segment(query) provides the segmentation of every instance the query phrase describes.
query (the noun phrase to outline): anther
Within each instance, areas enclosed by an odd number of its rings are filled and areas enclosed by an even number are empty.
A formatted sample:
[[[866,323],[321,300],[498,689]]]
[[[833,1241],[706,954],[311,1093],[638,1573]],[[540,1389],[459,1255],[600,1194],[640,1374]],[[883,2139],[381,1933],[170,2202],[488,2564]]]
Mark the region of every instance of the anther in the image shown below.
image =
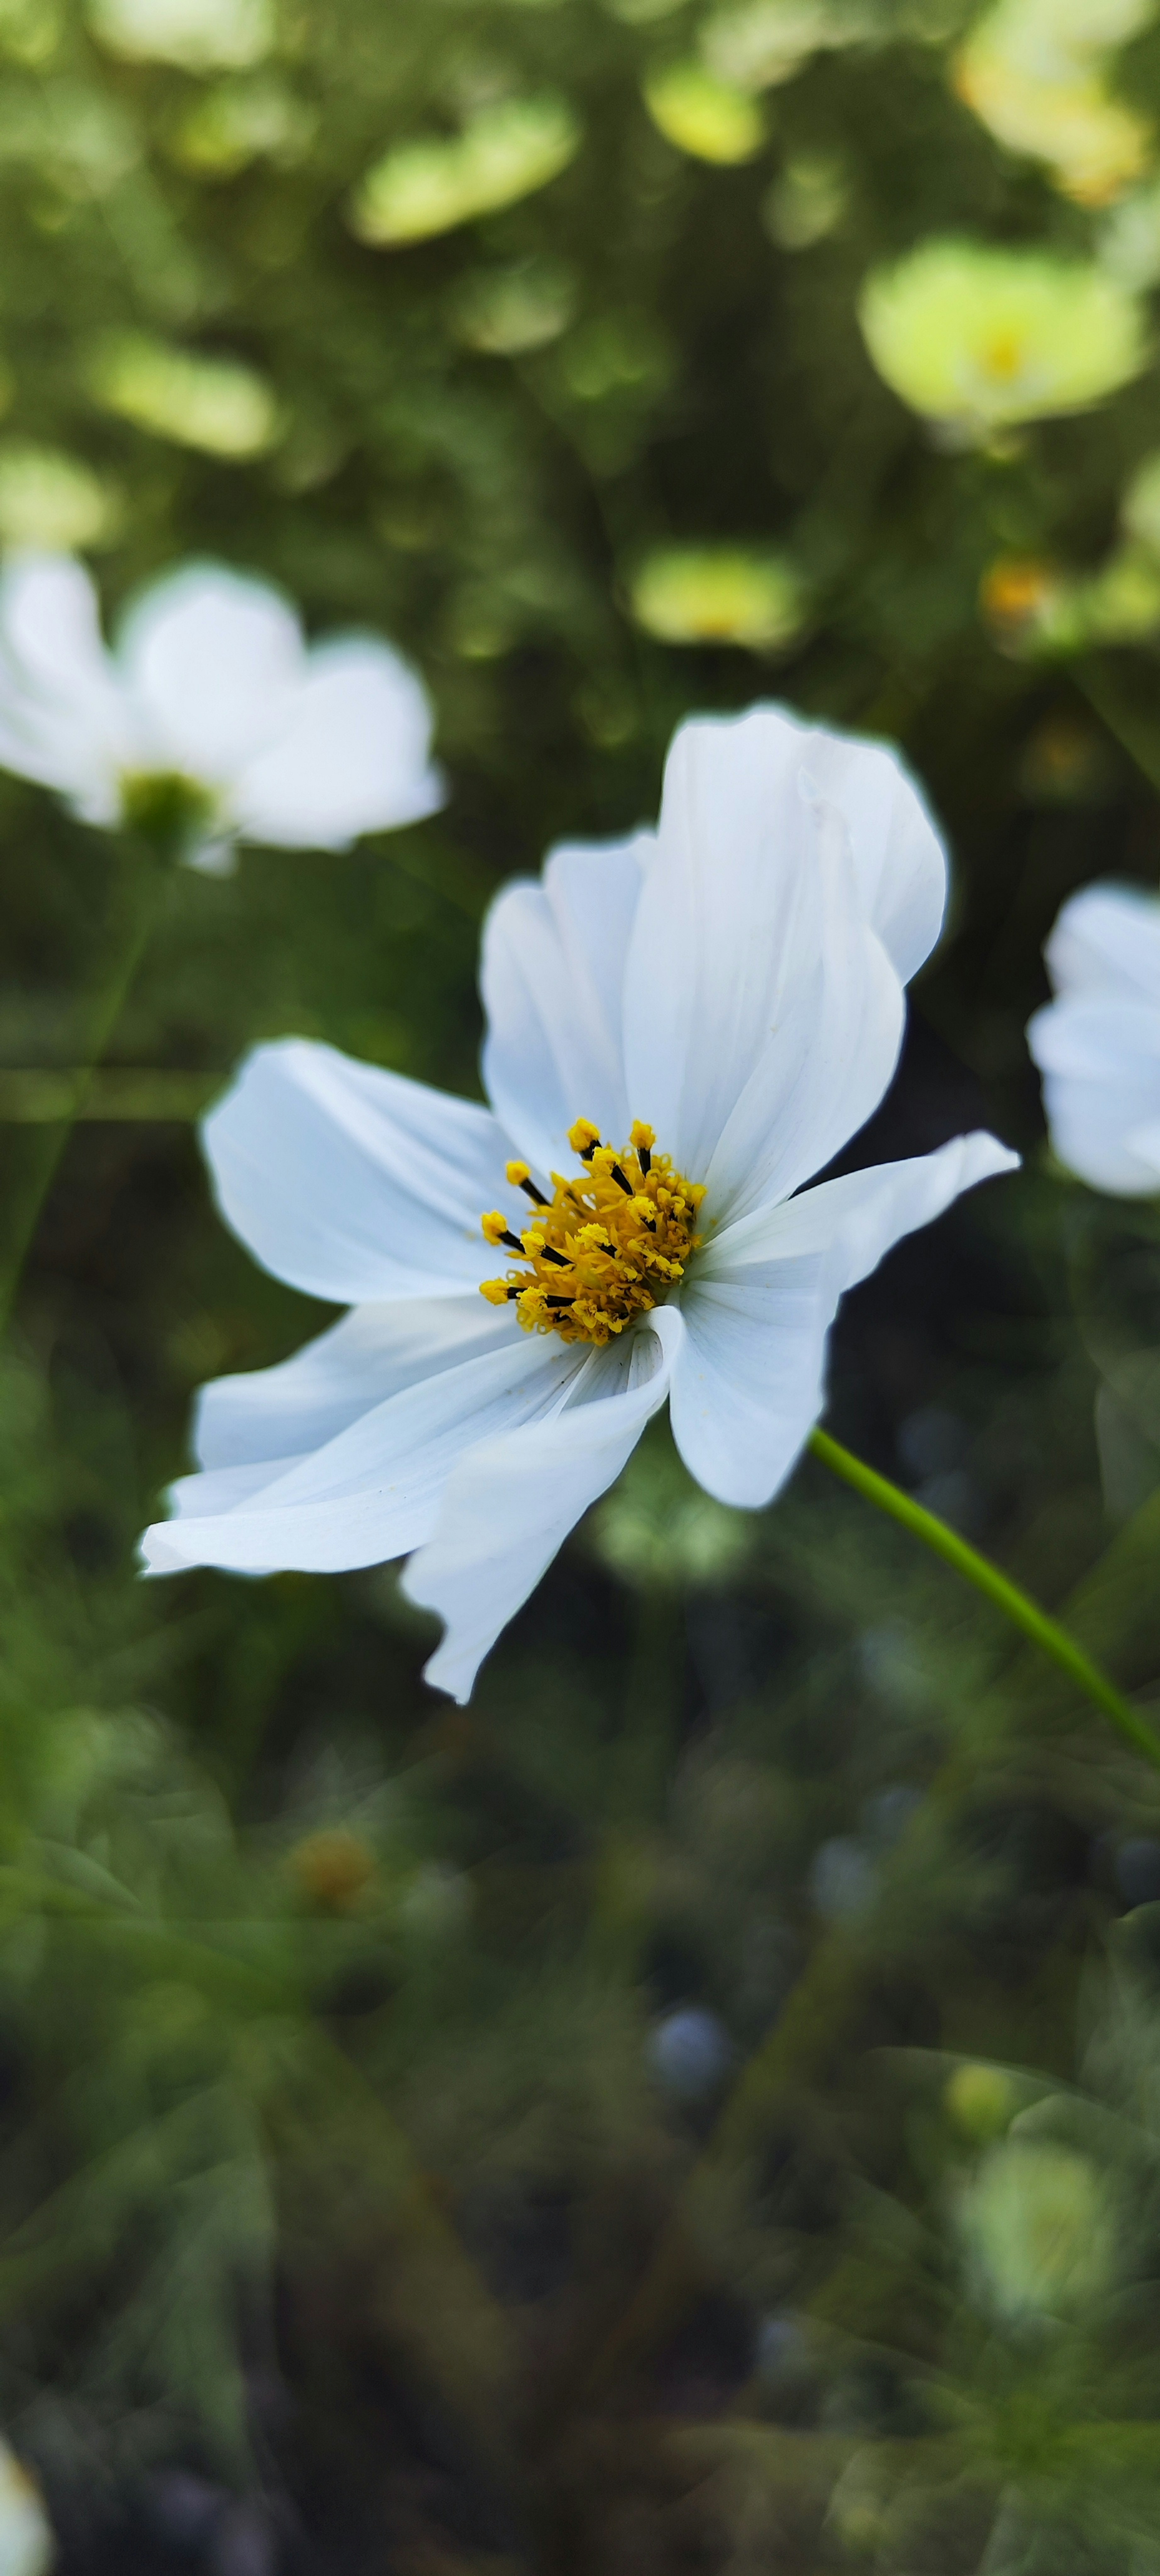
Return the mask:
[[[570,1268],[571,1264],[567,1256],[545,1242],[537,1247],[537,1257],[557,1266]]]
[[[620,1188],[624,1192],[631,1198],[635,1195],[631,1184],[618,1162],[613,1162],[610,1167],[610,1176]]]
[[[522,1255],[524,1251],[522,1240],[510,1228],[505,1228],[499,1239],[504,1246]]]
[[[581,1118],[577,1120],[568,1132],[568,1143],[583,1162],[590,1162],[601,1141],[599,1129],[589,1120]]]

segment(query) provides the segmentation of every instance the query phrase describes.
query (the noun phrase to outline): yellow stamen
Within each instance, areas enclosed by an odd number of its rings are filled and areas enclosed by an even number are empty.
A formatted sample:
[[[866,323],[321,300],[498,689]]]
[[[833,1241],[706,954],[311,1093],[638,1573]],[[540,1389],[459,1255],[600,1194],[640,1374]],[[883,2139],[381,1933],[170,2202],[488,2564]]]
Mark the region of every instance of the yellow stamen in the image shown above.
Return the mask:
[[[513,1186],[520,1186],[531,1177],[530,1168],[524,1161],[513,1160],[508,1162],[505,1168],[505,1176],[509,1184]]]
[[[621,1152],[601,1142],[594,1123],[581,1118],[569,1132],[569,1143],[588,1168],[575,1178],[552,1174],[554,1198],[518,1236],[527,1266],[511,1268],[504,1278],[483,1282],[482,1293],[494,1306],[511,1301],[523,1329],[556,1333],[567,1343],[585,1341],[603,1348],[639,1316],[660,1304],[680,1280],[700,1238],[693,1230],[705,1187],[687,1181],[665,1156],[653,1156],[654,1131],[639,1120],[632,1125],[631,1144]],[[497,1210],[481,1220],[486,1241],[514,1245],[517,1237]],[[524,1164],[508,1165],[507,1179],[518,1186],[529,1176]]]

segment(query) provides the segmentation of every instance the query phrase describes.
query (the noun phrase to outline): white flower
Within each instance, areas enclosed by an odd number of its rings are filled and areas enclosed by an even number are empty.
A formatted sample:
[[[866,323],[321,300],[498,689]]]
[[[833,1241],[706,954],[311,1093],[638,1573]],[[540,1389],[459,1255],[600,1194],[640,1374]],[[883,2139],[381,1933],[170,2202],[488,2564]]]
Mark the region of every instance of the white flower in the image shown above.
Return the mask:
[[[1093,1186],[1119,1195],[1142,1196],[1160,1192],[1160,900],[1141,889],[1100,883],[1082,890],[1063,906],[1044,952],[1056,998],[1033,1016],[1028,1029],[1029,1051],[1044,1077],[1044,1098],[1052,1145],[1060,1160]]]
[[[283,1279],[354,1310],[288,1364],[204,1389],[196,1432],[202,1471],[174,1489],[175,1519],[146,1533],[144,1561],[156,1573],[205,1562],[246,1572],[354,1567],[415,1551],[404,1588],[447,1623],[427,1676],[459,1697],[584,1510],[610,1485],[666,1397],[679,1450],[695,1478],[723,1503],[760,1508],[780,1489],[823,1406],[827,1330],[842,1292],[970,1184],[1017,1161],[989,1135],[960,1138],[931,1155],[802,1188],[869,1118],[894,1072],[904,1019],[903,983],[933,946],[945,902],[944,856],[917,792],[888,750],[808,728],[775,707],[685,725],[670,750],[659,828],[614,845],[557,848],[539,881],[502,892],[484,930],[487,1109],[354,1062],[319,1044],[290,1040],[256,1049],[206,1126],[207,1150],[222,1212],[259,1260]]]
[[[6,2444],[0,2439],[0,2576],[47,2576],[55,2557],[53,2535],[38,2487]]]
[[[185,856],[200,867],[227,869],[238,837],[289,847],[342,848],[363,832],[402,825],[432,812],[442,800],[441,782],[429,759],[431,713],[421,681],[389,646],[368,634],[339,635],[308,649],[292,607],[268,585],[215,565],[192,564],[160,580],[130,609],[111,653],[102,642],[97,595],[84,567],[71,557],[30,553],[11,556],[0,578],[0,765],[59,791],[85,821],[109,828],[125,823],[177,832]]]

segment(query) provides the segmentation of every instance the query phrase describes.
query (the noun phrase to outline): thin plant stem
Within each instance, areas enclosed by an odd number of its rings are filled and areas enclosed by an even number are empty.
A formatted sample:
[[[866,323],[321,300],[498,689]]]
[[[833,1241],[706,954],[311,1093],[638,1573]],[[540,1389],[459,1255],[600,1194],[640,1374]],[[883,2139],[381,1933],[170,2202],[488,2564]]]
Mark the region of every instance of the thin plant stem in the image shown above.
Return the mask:
[[[151,935],[170,876],[153,852],[134,853],[124,863],[120,932],[112,944],[112,959],[90,1007],[83,1065],[66,1114],[45,1132],[25,1201],[18,1211],[0,1275],[0,1336],[7,1330],[27,1257],[33,1245],[43,1208],[76,1122],[119,1019]]]
[[[813,1431],[809,1445],[814,1455],[852,1488],[919,1539],[975,1587],[1067,1675],[1147,1761],[1160,1770],[1160,1741],[1123,1695],[1074,1638],[998,1568],[942,1520],[819,1428]]]

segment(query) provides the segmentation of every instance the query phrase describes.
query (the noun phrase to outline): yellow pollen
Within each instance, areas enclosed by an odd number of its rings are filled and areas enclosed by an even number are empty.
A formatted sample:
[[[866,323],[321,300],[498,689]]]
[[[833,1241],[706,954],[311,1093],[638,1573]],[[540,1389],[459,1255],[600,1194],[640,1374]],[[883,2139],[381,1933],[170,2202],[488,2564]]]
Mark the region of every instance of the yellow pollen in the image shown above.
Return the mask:
[[[639,1316],[661,1303],[681,1279],[688,1259],[701,1240],[693,1229],[705,1187],[687,1181],[664,1155],[653,1156],[654,1131],[641,1121],[633,1123],[630,1145],[620,1152],[604,1144],[591,1121],[580,1119],[569,1132],[569,1143],[588,1168],[573,1180],[552,1173],[553,1199],[541,1207],[534,1224],[520,1230],[495,1210],[482,1217],[482,1230],[489,1244],[520,1242],[526,1263],[482,1284],[481,1293],[491,1304],[513,1303],[523,1329],[557,1333],[567,1344],[581,1341],[604,1347]],[[507,1166],[508,1181],[521,1186],[530,1176],[524,1164]]]

